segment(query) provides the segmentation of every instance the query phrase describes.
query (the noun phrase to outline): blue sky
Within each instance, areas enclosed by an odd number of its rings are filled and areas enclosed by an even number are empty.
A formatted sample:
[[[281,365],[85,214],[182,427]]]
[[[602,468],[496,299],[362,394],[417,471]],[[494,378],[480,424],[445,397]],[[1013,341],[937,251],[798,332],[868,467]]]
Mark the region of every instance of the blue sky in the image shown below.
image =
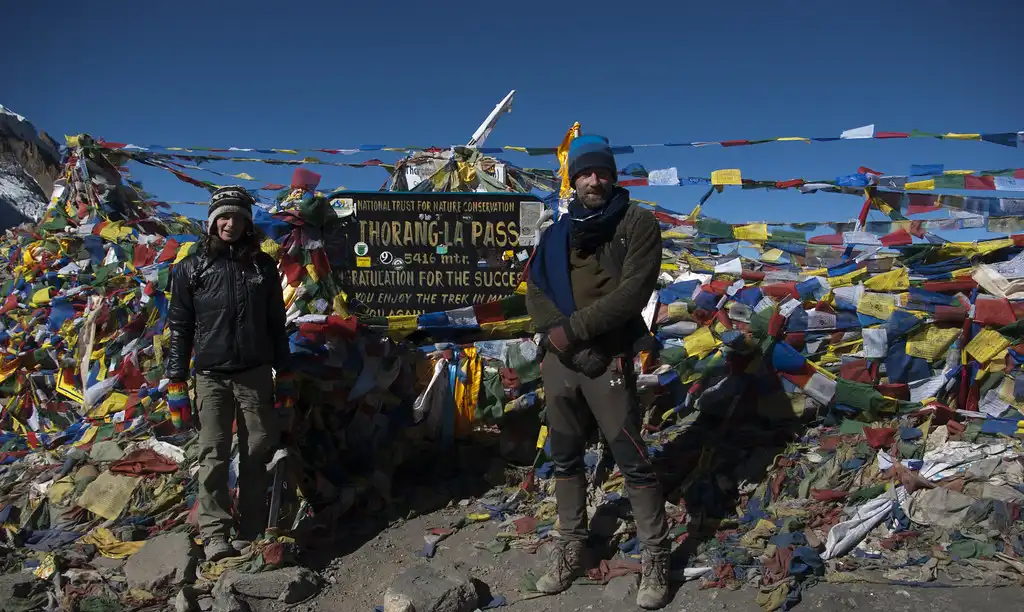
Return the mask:
[[[1024,85],[1019,77],[1024,48],[1017,27],[1024,17],[1024,3],[1009,0],[885,2],[742,1],[730,2],[584,3],[364,2],[266,3],[232,1],[156,3],[64,3],[58,11],[44,2],[19,2],[3,11],[11,24],[0,39],[0,101],[56,136],[84,131],[106,139],[143,145],[347,148],[366,143],[444,145],[465,142],[485,115],[509,89],[518,89],[513,112],[502,119],[486,145],[555,146],[573,120],[619,144],[800,136],[837,136],[842,130],[874,123],[879,131],[996,132],[1024,130]],[[620,167],[636,161],[650,169],[677,166],[681,175],[706,176],[717,168],[740,168],[747,179],[833,178],[865,166],[891,173],[905,173],[911,164],[944,163],[948,169],[1024,167],[1024,150],[984,143],[919,140],[806,144],[786,143],[724,149],[716,147],[652,149],[619,158]],[[861,202],[851,196],[732,190],[713,197],[704,211],[725,220],[846,220],[856,215]],[[387,179],[383,169],[313,169],[326,175],[322,185],[375,190]],[[204,192],[160,172],[137,171],[149,191],[168,201],[202,199]],[[634,188],[634,196],[688,212],[704,190],[700,187]],[[291,169],[262,165],[221,164],[218,168],[287,184]],[[517,165],[554,167],[554,160],[511,153],[504,158]],[[355,162],[373,154],[339,159]]]

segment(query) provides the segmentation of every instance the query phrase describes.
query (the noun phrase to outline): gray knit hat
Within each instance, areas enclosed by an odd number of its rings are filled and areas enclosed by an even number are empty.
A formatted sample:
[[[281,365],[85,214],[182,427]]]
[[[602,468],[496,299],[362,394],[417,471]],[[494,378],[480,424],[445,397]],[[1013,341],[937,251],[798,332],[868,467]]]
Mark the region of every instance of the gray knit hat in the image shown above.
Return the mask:
[[[253,218],[252,207],[256,201],[242,186],[223,186],[214,191],[211,197],[208,216],[208,231],[213,231],[215,222],[218,217],[229,213],[238,213],[251,222]]]

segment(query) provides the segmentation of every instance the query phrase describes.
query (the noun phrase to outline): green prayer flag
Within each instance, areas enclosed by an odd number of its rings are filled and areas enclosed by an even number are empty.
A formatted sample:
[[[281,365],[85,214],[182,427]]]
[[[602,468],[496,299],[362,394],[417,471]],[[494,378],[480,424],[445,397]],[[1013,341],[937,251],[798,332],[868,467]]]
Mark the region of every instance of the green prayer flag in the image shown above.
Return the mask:
[[[934,177],[935,189],[965,189],[965,177],[962,175],[940,175]]]
[[[726,238],[733,238],[733,233],[732,226],[724,222],[713,219],[699,219],[696,224],[699,233],[714,236]]]

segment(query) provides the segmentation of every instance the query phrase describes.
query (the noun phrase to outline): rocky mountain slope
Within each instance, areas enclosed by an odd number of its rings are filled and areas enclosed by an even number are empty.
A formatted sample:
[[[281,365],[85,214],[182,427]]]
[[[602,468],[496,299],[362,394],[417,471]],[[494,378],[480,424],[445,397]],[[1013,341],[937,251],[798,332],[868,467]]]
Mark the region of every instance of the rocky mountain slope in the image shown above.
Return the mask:
[[[39,220],[46,208],[53,185],[60,172],[60,153],[57,145],[45,132],[39,133],[34,126],[22,116],[0,105],[0,231],[27,221]]]

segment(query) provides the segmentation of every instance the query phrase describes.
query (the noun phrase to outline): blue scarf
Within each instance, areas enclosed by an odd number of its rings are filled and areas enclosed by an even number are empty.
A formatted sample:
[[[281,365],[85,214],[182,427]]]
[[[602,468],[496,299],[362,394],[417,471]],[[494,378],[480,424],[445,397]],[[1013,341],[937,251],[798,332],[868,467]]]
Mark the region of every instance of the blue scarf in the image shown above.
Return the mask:
[[[604,208],[597,211],[588,209],[575,199],[570,203],[568,212],[544,232],[530,265],[529,274],[534,283],[552,302],[567,319],[576,311],[571,282],[569,264],[570,249],[574,247],[588,251],[594,250],[612,237],[618,224],[629,205],[629,191],[616,187],[611,198]]]

